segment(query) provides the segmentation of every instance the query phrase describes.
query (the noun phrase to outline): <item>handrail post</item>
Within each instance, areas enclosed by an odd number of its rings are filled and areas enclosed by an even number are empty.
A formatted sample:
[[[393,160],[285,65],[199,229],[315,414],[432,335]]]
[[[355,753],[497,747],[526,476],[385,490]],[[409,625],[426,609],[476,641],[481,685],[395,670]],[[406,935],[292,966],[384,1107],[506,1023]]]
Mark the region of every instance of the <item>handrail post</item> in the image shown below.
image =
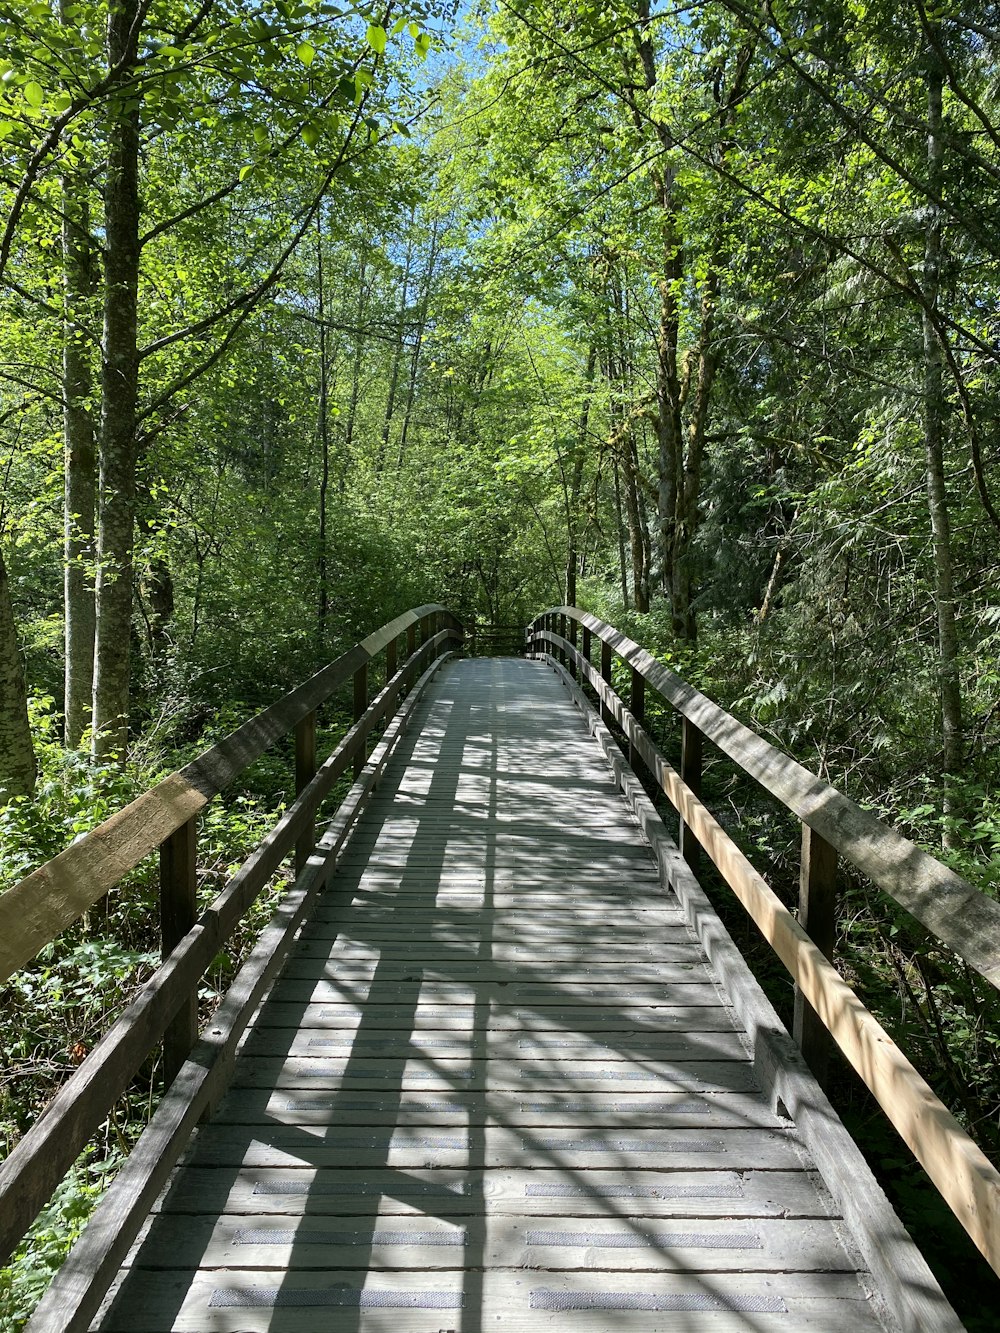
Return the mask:
[[[629,710],[637,723],[641,726],[645,719],[645,681],[643,676],[636,668],[631,667],[631,676]],[[629,764],[638,777],[639,773],[640,756],[638,750],[630,739],[629,748]]]
[[[164,960],[197,922],[197,816],[187,821],[160,844],[159,861],[161,956]],[[163,1045],[164,1088],[168,1088],[189,1055],[198,1037],[198,994],[196,986],[185,999],[164,1032]]]
[[[685,716],[682,720],[682,743],[680,777],[695,795],[700,797],[702,782],[702,731]],[[679,828],[679,850],[693,872],[697,874],[700,862],[700,846],[690,828],[681,817]]]
[[[355,724],[360,721],[367,709],[368,703],[368,664],[366,662],[355,671],[353,678],[353,719]],[[367,756],[367,737],[363,737],[355,757],[353,770],[355,779],[359,776],[365,764]]]
[[[804,822],[802,828],[801,861],[798,918],[800,924],[827,959],[832,961],[836,936],[837,850]],[[793,1036],[814,1075],[822,1086],[826,1082],[831,1048],[831,1038],[825,1026],[796,986],[794,996]]]
[[[601,661],[600,672],[602,680],[610,687],[612,687],[612,647],[602,639],[601,644]],[[612,710],[602,697],[601,706],[601,716],[606,726],[610,726],[614,719]]]
[[[317,770],[317,712],[313,709],[295,725],[295,784],[296,796],[300,795],[315,775]],[[306,825],[295,847],[294,865],[296,877],[302,871],[312,853],[315,843],[315,816]]]
[[[569,629],[568,638],[573,648],[576,649],[578,642],[578,632],[577,621],[571,617],[567,617]],[[569,663],[568,667],[570,676],[576,681],[580,680],[580,672],[574,659],[571,654],[567,654]]]
[[[406,635],[406,658],[412,656],[416,649],[416,633],[417,629],[416,622],[407,626]]]
[[[592,665],[591,659],[592,655],[592,632],[585,624],[582,628],[582,634],[581,653],[587,667]],[[585,690],[593,688],[589,685],[588,676],[585,669],[581,671],[580,680],[581,687]]]
[[[386,645],[386,661],[385,672],[386,684],[388,684],[396,673],[398,666],[398,639],[394,638]]]

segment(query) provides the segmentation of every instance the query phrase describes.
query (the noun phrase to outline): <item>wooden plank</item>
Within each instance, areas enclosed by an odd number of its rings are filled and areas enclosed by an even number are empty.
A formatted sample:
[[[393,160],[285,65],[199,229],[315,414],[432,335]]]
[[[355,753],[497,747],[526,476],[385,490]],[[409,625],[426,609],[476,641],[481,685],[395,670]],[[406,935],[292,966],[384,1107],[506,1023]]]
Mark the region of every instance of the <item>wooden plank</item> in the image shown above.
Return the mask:
[[[295,725],[295,789],[297,797],[305,790],[317,771],[317,712],[315,708]],[[313,818],[307,825],[296,844],[294,865],[296,876],[304,869],[315,844],[315,822]]]
[[[391,1004],[412,996],[417,984],[421,1000],[436,1005],[474,1004],[478,1000],[503,1001],[513,1004],[528,1004],[537,1009],[568,1004],[593,1004],[604,1007],[626,1001],[637,1005],[662,1006],[674,1003],[713,1006],[723,1003],[719,990],[709,979],[708,969],[698,969],[699,980],[692,980],[690,971],[681,972],[681,981],[674,980],[670,983],[610,983],[563,982],[556,978],[549,984],[485,981],[476,984],[425,977],[415,983],[387,982],[382,976],[378,980],[319,976],[315,978],[290,977],[287,971],[272,990],[271,1000],[297,1004],[345,1001]]]
[[[281,1268],[287,1272],[351,1268],[422,1271],[465,1269],[472,1249],[478,1262],[494,1269],[506,1267],[525,1271],[609,1269],[650,1274],[726,1272],[738,1266],[743,1272],[855,1272],[831,1222],[818,1220],[762,1218],[736,1223],[728,1219],[670,1220],[522,1218],[501,1215],[484,1219],[397,1217],[390,1222],[320,1216],[295,1219],[262,1211],[258,1217],[182,1218],[162,1213],[153,1223],[141,1264],[146,1271],[182,1268],[239,1269]]]
[[[634,1040],[642,1035],[660,1036],[676,1030],[688,1034],[695,1032],[733,1031],[731,1012],[720,1005],[637,1005],[626,1003],[611,1009],[603,1004],[526,1007],[496,1001],[480,1000],[462,1005],[455,1003],[440,1005],[414,996],[409,1004],[379,1002],[371,998],[360,1004],[325,1002],[294,1003],[271,998],[264,1008],[256,1026],[261,1029],[292,1028],[299,1030],[344,1028],[354,1030],[361,1022],[366,1029],[428,1029],[472,1034],[478,1026],[492,1031],[535,1032],[547,1028],[566,1035],[613,1030]]]
[[[701,796],[702,765],[703,759],[702,748],[702,732],[685,716],[682,720],[682,747],[680,772],[682,780],[696,796]],[[693,832],[682,819],[679,825],[678,846],[681,854],[688,863],[694,873],[698,874],[700,850]]]
[[[453,1092],[445,1096],[427,1093],[386,1091],[376,1094],[333,1094],[308,1088],[283,1091],[232,1089],[215,1114],[216,1124],[263,1124],[267,1123],[345,1125],[353,1124],[476,1125],[601,1127],[611,1128],[688,1126],[736,1128],[755,1127],[788,1128],[788,1122],[775,1115],[758,1096],[735,1093],[614,1094],[565,1092],[561,1093]]]
[[[837,870],[837,854],[835,849],[806,824],[802,828],[798,921],[827,959],[833,961],[836,932]],[[826,1086],[831,1046],[830,1037],[822,1021],[808,1003],[800,988],[796,985],[794,999],[793,1036],[802,1051],[808,1065],[822,1086]]]
[[[197,922],[197,819],[191,818],[161,844],[159,870],[161,942],[161,956],[165,960]],[[174,1016],[165,1028],[163,1036],[163,1071],[164,1087],[169,1087],[187,1058],[197,1038],[199,1025],[197,988],[193,986],[187,996],[181,1000]]]
[[[474,1068],[471,1061],[435,1059],[432,1065],[413,1059],[402,1066],[377,1060],[364,1061],[322,1057],[276,1057],[244,1058],[234,1077],[234,1086],[249,1087],[348,1089],[397,1087],[402,1090],[438,1091],[479,1085],[489,1091],[574,1092],[598,1091],[630,1094],[636,1090],[666,1093],[681,1091],[759,1091],[760,1085],[752,1065],[746,1060],[694,1059],[670,1062],[662,1071],[636,1067],[600,1068],[590,1063],[570,1072],[558,1065],[547,1068],[523,1062],[480,1062],[481,1068]]]
[[[222,1269],[199,1274],[192,1283],[186,1274],[149,1273],[133,1305],[124,1290],[104,1327],[111,1333],[234,1333],[315,1333],[342,1310],[353,1333],[384,1333],[404,1319],[407,1333],[433,1333],[460,1328],[471,1317],[479,1327],[501,1327],[514,1333],[592,1333],[606,1333],[610,1325],[619,1333],[682,1328],[687,1333],[747,1333],[750,1318],[755,1333],[881,1333],[881,1327],[855,1277],[848,1274],[783,1274],[779,1280],[764,1274],[719,1274],[708,1284],[698,1274],[663,1274],[652,1281],[647,1277],[553,1273],[531,1276],[503,1270],[474,1277],[464,1274],[429,1279],[418,1272],[378,1272],[366,1278],[355,1269],[290,1274],[280,1269]]]
[[[630,980],[627,984],[683,984],[687,982],[704,983],[709,975],[702,959],[631,965],[625,974],[619,965],[590,962],[583,968],[573,966],[555,971],[547,967],[519,966],[515,971],[490,959],[465,963],[424,961],[421,968],[424,978],[457,984],[471,981],[501,985],[521,985],[562,988],[584,985],[594,987],[619,983],[626,974]],[[333,961],[328,950],[315,943],[307,948],[301,942],[284,970],[285,979],[326,979],[337,984],[369,982],[377,968],[380,982],[410,977],[413,968],[404,960],[381,959]]]
[[[439,1167],[549,1167],[557,1163],[583,1169],[620,1169],[625,1159],[650,1170],[739,1168],[745,1166],[791,1169],[805,1165],[801,1150],[788,1131],[759,1129],[632,1129],[620,1132],[556,1128],[520,1133],[504,1127],[488,1127],[474,1135],[466,1128],[433,1129],[420,1126],[377,1127],[367,1131],[362,1127],[345,1127],[323,1131],[318,1127],[264,1126],[257,1137],[251,1127],[210,1124],[200,1130],[189,1160],[200,1165],[265,1167],[386,1165],[405,1168],[425,1165],[430,1153]]]
[[[709,1217],[739,1218],[773,1216],[826,1218],[830,1212],[830,1202],[820,1193],[815,1176],[805,1171],[722,1170],[658,1173],[639,1170],[608,1170],[585,1175],[570,1167],[526,1171],[503,1169],[482,1171],[474,1181],[466,1171],[425,1168],[392,1171],[387,1169],[242,1168],[234,1172],[190,1166],[177,1176],[160,1205],[164,1212],[256,1215],[263,1211],[286,1216],[320,1215],[335,1216],[458,1216],[487,1213],[506,1215],[616,1218]]]

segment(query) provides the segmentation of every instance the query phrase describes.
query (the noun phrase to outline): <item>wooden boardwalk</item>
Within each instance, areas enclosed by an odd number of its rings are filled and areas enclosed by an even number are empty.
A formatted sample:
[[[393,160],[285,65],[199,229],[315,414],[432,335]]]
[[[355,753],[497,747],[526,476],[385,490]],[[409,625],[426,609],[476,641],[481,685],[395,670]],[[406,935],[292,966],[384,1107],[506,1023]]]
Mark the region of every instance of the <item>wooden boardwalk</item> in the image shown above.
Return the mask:
[[[99,1327],[129,1333],[168,1329],[326,1333],[483,1333],[487,1330],[776,1330],[842,1333],[882,1328],[830,1202],[790,1122],[773,1114],[759,1091],[736,1023],[675,900],[661,889],[651,854],[565,691],[547,666],[508,658],[446,664],[418,706],[418,716],[245,1043],[231,1091],[179,1167]]]

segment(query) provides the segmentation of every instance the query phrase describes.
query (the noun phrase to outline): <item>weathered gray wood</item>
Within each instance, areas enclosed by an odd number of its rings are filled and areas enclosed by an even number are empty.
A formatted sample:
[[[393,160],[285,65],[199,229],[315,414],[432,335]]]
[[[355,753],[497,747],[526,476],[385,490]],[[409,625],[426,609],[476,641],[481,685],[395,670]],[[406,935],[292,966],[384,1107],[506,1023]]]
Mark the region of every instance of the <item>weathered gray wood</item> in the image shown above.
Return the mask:
[[[696,796],[701,796],[702,764],[702,732],[685,716],[682,720],[682,748],[680,773],[682,780]],[[700,861],[700,850],[696,837],[686,822],[680,818],[678,845],[681,854],[688,863],[694,874],[698,873]]]
[[[632,714],[641,725],[645,721],[645,680],[641,672],[633,667],[630,672],[630,684],[629,707]],[[630,743],[629,754],[629,762],[634,771],[638,772],[641,763],[639,754]]]
[[[837,851],[807,824],[802,825],[802,834],[798,920],[827,959],[833,960],[836,934]],[[793,1036],[815,1077],[825,1088],[831,1051],[831,1039],[824,1024],[805,998],[800,987],[796,984],[794,999]]]
[[[487,1127],[472,1144],[472,1134],[455,1129],[437,1130],[421,1126],[379,1127],[367,1131],[362,1127],[346,1127],[325,1135],[307,1134],[293,1126],[264,1126],[257,1138],[250,1127],[211,1124],[200,1129],[191,1159],[203,1166],[293,1166],[302,1164],[304,1153],[312,1166],[394,1166],[402,1168],[425,1165],[429,1152],[440,1167],[469,1167],[472,1154],[484,1167],[549,1167],[572,1158],[578,1170],[619,1169],[626,1158],[651,1170],[709,1168],[738,1169],[741,1164],[789,1170],[804,1164],[800,1148],[787,1132],[758,1129],[635,1129],[599,1134],[560,1127],[523,1135],[503,1127]]]
[[[480,1258],[491,1268],[587,1270],[607,1268],[651,1274],[675,1272],[719,1273],[740,1265],[756,1272],[785,1273],[792,1251],[799,1271],[855,1271],[830,1221],[762,1218],[740,1224],[717,1219],[677,1222],[661,1220],[638,1226],[629,1219],[545,1219],[502,1216],[486,1219],[479,1242]],[[150,1257],[144,1262],[152,1271],[182,1266],[247,1270],[279,1266],[289,1271],[358,1267],[362,1262],[371,1270],[447,1270],[464,1268],[472,1225],[460,1218],[398,1218],[390,1225],[325,1217],[295,1221],[263,1210],[257,1218],[179,1218],[164,1213],[154,1223],[149,1235]]]
[[[161,955],[164,960],[194,926],[197,919],[197,818],[191,818],[161,844],[159,864],[161,944]],[[165,1027],[163,1041],[164,1086],[169,1086],[189,1055],[198,1035],[198,999],[196,987],[181,1000],[174,1017]]]
[[[363,718],[368,707],[368,666],[366,662],[355,671],[353,677],[353,717],[356,724]],[[358,777],[365,763],[366,755],[364,744],[355,755],[354,766],[354,778]]]
[[[787,1127],[787,1122],[774,1114],[759,1096],[735,1093],[618,1094],[565,1091],[561,1093],[455,1091],[445,1096],[413,1091],[401,1096],[395,1091],[342,1096],[307,1088],[280,1091],[233,1088],[215,1114],[216,1124],[264,1125],[273,1123],[339,1126],[352,1125],[475,1126],[572,1127],[576,1129],[608,1129],[696,1127],[705,1128]]]
[[[951,870],[759,736],[653,658],[635,642],[598,619],[574,608],[559,608],[585,624],[681,713],[698,727],[705,736],[867,876],[993,985],[1000,986],[1000,902],[986,896]]]
[[[279,1269],[203,1271],[189,1287],[187,1276],[150,1272],[144,1284],[146,1295],[139,1309],[122,1300],[104,1326],[110,1333],[159,1333],[172,1329],[179,1333],[312,1333],[331,1326],[338,1309],[357,1333],[385,1333],[385,1329],[401,1325],[409,1333],[439,1333],[462,1328],[462,1312],[472,1310],[477,1327],[501,1327],[514,1333],[607,1333],[612,1326],[619,1333],[681,1328],[688,1333],[810,1333],[873,1333],[881,1327],[853,1274],[785,1274],[778,1283],[771,1274],[718,1274],[710,1281],[696,1273],[650,1276],[553,1272],[531,1275],[501,1268],[475,1277],[464,1271],[424,1276],[421,1272],[374,1272],[367,1278],[355,1269],[292,1273]]]
[[[922,1333],[930,1328],[947,1333],[961,1333],[962,1327],[928,1267],[889,1204],[865,1160],[834,1111],[679,851],[668,835],[654,806],[629,768],[610,733],[579,689],[563,674],[564,681],[613,770],[655,853],[663,882],[674,890],[745,1026],[753,1048],[755,1068],[774,1100],[786,1106],[843,1214],[858,1247],[905,1333]]]
[[[200,977],[293,846],[375,722],[389,712],[403,679],[411,675],[444,644],[445,631],[415,653],[396,681],[381,691],[363,718],[353,726],[310,783],[186,935],[173,948],[168,959],[54,1097],[43,1117],[24,1135],[0,1167],[0,1260],[8,1256],[96,1129],[179,1010],[195,992]]]
[[[865,1082],[900,1135],[925,1170],[965,1230],[996,1271],[1000,1272],[1000,1173],[988,1159],[789,912],[710,812],[683,784],[618,699],[609,700],[619,722],[682,817],[691,824],[702,845],[804,993],[845,1056]],[[564,672],[565,682],[585,707],[586,699]]]
[[[752,1217],[828,1218],[831,1202],[820,1193],[815,1175],[805,1171],[718,1170],[676,1171],[657,1176],[640,1169],[606,1171],[584,1178],[572,1167],[483,1171],[482,1189],[473,1187],[465,1171],[440,1168],[410,1168],[404,1175],[384,1168],[322,1170],[304,1166],[289,1168],[246,1168],[233,1172],[190,1166],[178,1174],[160,1205],[162,1212],[255,1215],[266,1208],[271,1213],[292,1217],[308,1215],[393,1217],[411,1215],[460,1216],[482,1214],[484,1197],[494,1215],[550,1216],[558,1209],[567,1217],[607,1217],[625,1209],[630,1218]]]
[[[317,768],[317,713],[315,708],[295,725],[295,790],[297,796],[301,794],[315,775]],[[315,819],[310,819],[296,844],[294,865],[296,876],[305,867],[315,843]]]
[[[80,1333],[87,1328],[142,1222],[204,1109],[215,1099],[226,1081],[235,1047],[262,996],[279,969],[293,934],[326,881],[329,864],[343,845],[401,734],[424,687],[441,663],[433,662],[386,730],[364,773],[355,783],[293,889],[286,896],[227,995],[207,1032],[165,1095],[146,1130],[42,1300],[30,1322],[31,1333]],[[323,780],[322,769],[307,791]]]
[[[395,1087],[407,1091],[447,1091],[457,1088],[480,1086],[488,1091],[557,1092],[566,1089],[568,1074],[559,1062],[483,1061],[476,1066],[472,1061],[412,1058],[403,1065],[396,1061],[339,1058],[329,1056],[246,1057],[235,1074],[235,1086],[253,1087],[346,1089]],[[646,1068],[644,1061],[631,1068],[622,1065],[601,1067],[593,1061],[572,1072],[572,1090],[629,1094],[637,1090],[662,1094],[674,1092],[738,1092],[759,1091],[760,1085],[752,1066],[742,1059],[696,1059],[672,1061],[664,1070]]]
[[[602,761],[546,667],[480,660],[448,668],[417,706],[425,730],[411,734],[368,805],[307,937],[296,942],[288,971],[264,1004],[214,1122],[203,1127],[161,1206],[165,1230],[153,1225],[102,1327],[138,1332],[155,1328],[383,1331],[467,1328],[689,1330],[864,1329],[880,1327],[837,1232],[837,1213],[814,1179],[795,1130],[769,1107],[741,1035],[710,991],[700,946],[679,926],[675,900],[631,854],[625,870],[615,839],[636,842],[637,825],[622,817]],[[497,814],[527,808],[534,822],[528,836],[511,829],[511,856]],[[455,886],[466,900],[471,863],[476,902],[441,901]],[[217,1267],[194,1274],[176,1266],[182,1258]],[[544,907],[528,906],[537,887]]]

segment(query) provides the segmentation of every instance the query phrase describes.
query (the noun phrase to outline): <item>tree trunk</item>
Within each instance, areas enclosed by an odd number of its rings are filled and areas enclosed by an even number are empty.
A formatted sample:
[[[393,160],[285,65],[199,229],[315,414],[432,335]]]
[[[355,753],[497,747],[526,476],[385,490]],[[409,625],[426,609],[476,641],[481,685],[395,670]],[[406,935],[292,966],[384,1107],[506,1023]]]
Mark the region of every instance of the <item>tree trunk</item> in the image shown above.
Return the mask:
[[[403,420],[397,455],[397,470],[402,469],[416,394],[416,386],[423,340],[428,318],[430,300],[438,252],[439,223],[436,218],[432,225],[427,267],[419,307],[410,362]]]
[[[321,453],[321,471],[319,493],[319,519],[317,571],[319,590],[317,624],[317,642],[321,653],[325,647],[329,604],[327,534],[327,511],[330,471],[328,386],[328,346],[326,322],[325,289],[321,223],[317,220],[317,264],[320,331],[320,378],[317,422]]]
[[[129,680],[137,442],[136,406],[138,393],[137,300],[140,251],[138,182],[139,108],[137,92],[130,89],[117,94],[110,103],[109,145],[105,199],[105,301],[100,444],[99,534],[93,720],[95,757],[117,754],[123,762],[128,735]],[[134,59],[138,30],[138,0],[120,0],[110,8],[108,24],[108,64],[128,66]]]
[[[91,401],[94,390],[90,346],[78,329],[88,312],[96,287],[96,264],[85,188],[66,177],[63,183],[63,213],[62,238],[64,289],[63,356],[64,516],[64,631],[65,653],[64,682],[64,736],[67,747],[76,748],[90,719],[93,688],[95,631],[94,549],[96,493],[95,435]]]
[[[623,611],[628,612],[629,606],[627,571],[620,472],[618,457],[615,452],[612,460],[614,484],[617,540],[619,563],[619,572],[623,603]]]
[[[944,366],[943,350],[934,321],[939,298],[942,240],[940,210],[930,202],[925,237],[922,329],[923,353],[923,419],[926,481],[932,541],[938,645],[938,671],[942,726],[942,780],[943,813],[951,818],[958,814],[954,780],[962,771],[964,743],[949,511],[946,492],[944,452],[945,419]],[[935,61],[928,74],[928,183],[931,196],[940,195],[944,148],[942,134],[942,74]],[[946,850],[957,841],[946,823],[942,841]]]
[[[565,586],[566,605],[575,606],[577,597],[579,507],[586,456],[593,379],[596,365],[597,351],[596,341],[590,341],[585,375],[586,395],[581,409],[576,446],[573,456],[567,508],[567,556]]]
[[[376,470],[380,473],[384,471],[402,364],[413,254],[413,242],[412,235],[415,224],[415,209],[411,208],[407,236],[407,244],[397,326],[397,337],[393,353],[381,438],[377,456]]]
[[[356,310],[356,329],[350,401],[345,428],[343,466],[341,470],[341,490],[345,477],[345,471],[350,465],[350,454],[355,428],[360,389],[364,349],[364,340],[361,330],[367,299],[366,282],[368,257],[366,253],[362,255],[359,277],[358,296]]]
[[[28,719],[26,686],[13,613],[6,565],[0,550],[0,807],[14,797],[30,795],[35,787],[36,765]]]
[[[699,339],[693,393],[689,394],[686,449],[680,483],[676,491],[670,564],[670,596],[673,633],[680,639],[693,642],[697,639],[697,620],[693,609],[694,579],[692,551],[700,520],[699,503],[711,394],[718,362],[714,333],[715,314],[719,291],[718,271],[714,256],[702,292]]]

